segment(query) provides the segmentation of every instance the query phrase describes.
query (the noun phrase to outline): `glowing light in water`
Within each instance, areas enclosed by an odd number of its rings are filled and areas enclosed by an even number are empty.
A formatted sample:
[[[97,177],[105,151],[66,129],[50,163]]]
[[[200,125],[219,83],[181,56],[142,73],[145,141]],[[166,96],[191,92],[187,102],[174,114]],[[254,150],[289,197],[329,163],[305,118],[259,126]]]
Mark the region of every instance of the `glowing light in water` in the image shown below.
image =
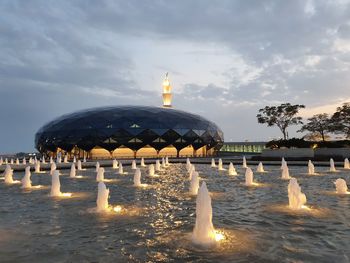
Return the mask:
[[[114,212],[119,213],[123,212],[122,211],[122,207],[118,205],[113,208]]]
[[[298,183],[296,178],[291,178],[288,185],[288,190],[289,206],[291,209],[296,210],[302,209],[303,207],[306,203],[307,199],[305,194],[301,192],[301,189]]]

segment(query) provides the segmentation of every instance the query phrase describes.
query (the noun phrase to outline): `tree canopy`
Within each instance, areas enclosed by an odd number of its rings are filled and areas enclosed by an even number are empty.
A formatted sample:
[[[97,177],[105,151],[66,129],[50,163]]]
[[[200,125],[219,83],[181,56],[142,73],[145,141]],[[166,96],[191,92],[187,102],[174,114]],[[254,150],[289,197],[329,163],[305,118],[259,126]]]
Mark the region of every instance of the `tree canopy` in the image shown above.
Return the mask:
[[[283,134],[284,139],[288,138],[287,128],[292,125],[303,124],[301,117],[296,116],[300,109],[305,108],[305,106],[298,104],[292,105],[289,103],[285,103],[278,106],[266,106],[259,110],[259,114],[257,114],[258,123],[264,124],[266,123],[269,127],[273,126],[277,126]]]
[[[307,123],[303,125],[299,131],[298,132],[310,131],[312,133],[318,133],[321,137],[323,142],[324,140],[325,142],[325,136],[328,130],[329,132],[330,128],[330,124],[331,122],[328,114],[324,113],[322,114],[317,114],[307,119]]]
[[[340,107],[338,107],[336,112],[333,115],[331,119],[331,130],[336,133],[345,134],[346,138],[350,138],[350,103],[345,103]]]

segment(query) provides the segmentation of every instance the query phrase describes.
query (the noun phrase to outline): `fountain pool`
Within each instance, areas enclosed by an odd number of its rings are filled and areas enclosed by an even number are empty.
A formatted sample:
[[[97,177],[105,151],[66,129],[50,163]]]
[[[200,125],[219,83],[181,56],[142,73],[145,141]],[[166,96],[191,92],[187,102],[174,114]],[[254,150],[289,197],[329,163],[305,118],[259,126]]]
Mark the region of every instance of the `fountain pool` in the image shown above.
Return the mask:
[[[156,187],[142,189],[132,186],[133,173],[130,166],[124,167],[128,175],[119,176],[111,167],[105,167],[105,179],[119,178],[117,182],[106,183],[106,187],[110,190],[109,204],[117,204],[126,209],[132,207],[143,208],[140,214],[122,216],[110,213],[89,213],[88,210],[96,207],[97,191],[96,173],[94,167],[81,171],[85,179],[75,180],[69,179],[69,170],[61,170],[60,182],[62,190],[66,192],[80,192],[86,194],[84,198],[49,198],[50,188],[37,191],[23,191],[20,185],[8,185],[0,181],[0,245],[1,260],[6,261],[61,262],[74,261],[79,262],[86,261],[125,262],[136,261],[165,262],[170,261],[219,262],[346,262],[350,255],[348,224],[350,217],[350,195],[328,195],[323,192],[335,192],[334,180],[344,177],[349,185],[348,172],[339,168],[337,173],[329,173],[329,167],[316,167],[318,172],[324,176],[308,176],[305,172],[306,166],[289,166],[291,174],[296,178],[307,198],[307,205],[312,209],[326,211],[320,215],[301,214],[291,211],[287,213],[272,211],[268,208],[278,205],[288,208],[288,181],[280,180],[281,174],[280,167],[264,165],[268,173],[262,174],[254,174],[254,180],[268,185],[267,187],[253,188],[242,187],[245,171],[240,165],[236,167],[239,176],[230,176],[206,165],[196,164],[196,169],[207,186],[212,198],[213,225],[227,237],[228,241],[223,240],[219,245],[208,250],[203,250],[192,245],[191,237],[195,221],[196,198],[188,194],[190,183],[185,165],[174,163],[156,177],[142,176],[142,182]],[[33,174],[31,175],[32,185],[51,185],[51,175]],[[20,180],[23,176],[23,172],[14,172],[13,176],[14,180]],[[148,167],[141,168],[142,174],[148,174]]]

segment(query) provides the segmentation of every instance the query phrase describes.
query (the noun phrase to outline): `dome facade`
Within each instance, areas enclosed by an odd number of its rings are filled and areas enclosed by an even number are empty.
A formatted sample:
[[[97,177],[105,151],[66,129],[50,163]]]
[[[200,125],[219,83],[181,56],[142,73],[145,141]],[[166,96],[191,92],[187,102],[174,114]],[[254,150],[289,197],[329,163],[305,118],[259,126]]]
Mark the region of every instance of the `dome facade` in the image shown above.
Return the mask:
[[[88,153],[96,149],[103,149],[107,151],[111,154],[116,150],[120,148],[129,148],[137,157],[137,152],[144,148],[152,148],[156,151],[157,155],[165,148],[173,147],[176,151],[178,157],[181,150],[185,148],[192,148],[195,156],[198,149],[202,149],[201,155],[213,155],[222,145],[224,140],[223,133],[216,124],[198,115],[192,114],[184,111],[167,108],[144,106],[115,106],[89,109],[61,116],[43,126],[35,135],[35,144],[37,149],[42,153],[56,153],[60,151],[69,153],[78,149]]]

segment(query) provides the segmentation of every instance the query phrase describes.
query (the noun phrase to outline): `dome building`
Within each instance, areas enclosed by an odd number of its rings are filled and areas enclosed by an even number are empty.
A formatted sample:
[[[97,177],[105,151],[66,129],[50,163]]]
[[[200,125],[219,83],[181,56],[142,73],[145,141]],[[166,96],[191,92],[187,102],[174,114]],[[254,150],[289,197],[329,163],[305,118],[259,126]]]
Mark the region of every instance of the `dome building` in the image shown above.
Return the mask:
[[[35,146],[43,154],[54,156],[59,152],[66,154],[97,159],[101,158],[144,157],[171,156],[211,156],[216,154],[223,144],[223,134],[219,127],[214,123],[198,115],[171,108],[172,94],[167,74],[163,84],[163,107],[139,106],[114,106],[89,109],[61,116],[43,126],[35,135]]]

